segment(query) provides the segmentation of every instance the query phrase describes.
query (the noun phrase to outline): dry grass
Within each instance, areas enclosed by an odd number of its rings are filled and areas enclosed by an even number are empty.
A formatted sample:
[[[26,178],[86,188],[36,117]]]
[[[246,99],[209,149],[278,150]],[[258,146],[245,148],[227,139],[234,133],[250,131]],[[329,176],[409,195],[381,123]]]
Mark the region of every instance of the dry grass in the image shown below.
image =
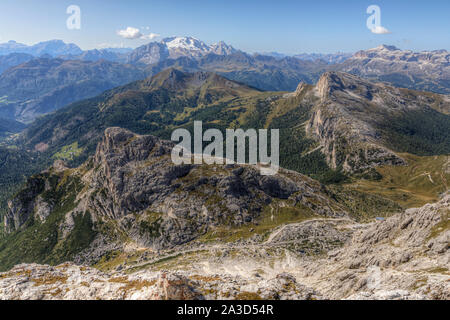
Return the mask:
[[[420,207],[426,204],[438,201],[439,195],[449,189],[450,183],[450,173],[449,169],[450,163],[450,156],[435,156],[423,157],[407,154],[400,154],[400,156],[407,160],[408,166],[384,166],[376,169],[384,178],[379,181],[374,181],[360,180],[352,184],[353,187],[360,191],[378,195],[390,199],[407,208],[416,207]]]
[[[49,285],[57,283],[61,283],[65,284],[67,281],[68,277],[64,275],[48,275],[42,278],[35,278],[30,280],[33,282],[34,282],[34,286]]]
[[[259,294],[252,292],[240,292],[235,298],[235,300],[263,300],[261,296]]]
[[[432,228],[430,234],[427,238],[427,240],[435,238],[441,234],[443,232],[450,230],[450,210],[447,210],[446,212],[441,215],[441,221]]]
[[[195,275],[191,277],[191,279],[199,281],[208,282],[220,281],[222,279],[219,277],[203,276],[199,275]]]

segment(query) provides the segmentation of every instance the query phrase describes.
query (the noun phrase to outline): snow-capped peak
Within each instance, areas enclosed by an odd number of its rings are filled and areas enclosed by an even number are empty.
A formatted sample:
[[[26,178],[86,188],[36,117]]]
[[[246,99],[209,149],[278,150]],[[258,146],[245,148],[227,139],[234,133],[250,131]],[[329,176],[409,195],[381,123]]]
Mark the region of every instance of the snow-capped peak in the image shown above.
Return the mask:
[[[209,53],[214,53],[220,55],[227,55],[237,51],[233,47],[228,45],[222,41],[218,43],[212,45],[208,45],[202,41],[197,39],[193,37],[170,37],[162,40],[161,44],[166,45],[165,46],[169,52],[171,58],[177,58],[183,56],[201,57]]]
[[[169,49],[183,49],[188,50],[209,52],[210,51],[210,47],[203,42],[195,38],[191,37],[169,37],[171,38],[166,38],[162,40],[162,44],[163,42]]]

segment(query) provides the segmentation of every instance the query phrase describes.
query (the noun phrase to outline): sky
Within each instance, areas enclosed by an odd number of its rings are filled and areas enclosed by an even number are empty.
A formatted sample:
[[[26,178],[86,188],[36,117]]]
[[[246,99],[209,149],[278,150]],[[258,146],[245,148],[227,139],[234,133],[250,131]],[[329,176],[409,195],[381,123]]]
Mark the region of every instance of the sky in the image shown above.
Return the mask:
[[[257,0],[127,0],[0,0],[0,43],[12,40],[27,44],[54,39],[59,39],[77,44],[84,50],[103,47],[135,47],[170,36],[192,36],[211,44],[222,40],[238,49],[248,52],[317,53],[352,52],[387,44],[416,51],[442,49],[450,50],[450,1],[446,0],[342,0],[274,1]],[[366,9],[371,5],[378,5],[381,13],[381,25],[376,29],[369,29],[366,22],[370,15]],[[70,4],[80,7],[80,29],[68,29],[66,21],[71,15],[66,12]]]

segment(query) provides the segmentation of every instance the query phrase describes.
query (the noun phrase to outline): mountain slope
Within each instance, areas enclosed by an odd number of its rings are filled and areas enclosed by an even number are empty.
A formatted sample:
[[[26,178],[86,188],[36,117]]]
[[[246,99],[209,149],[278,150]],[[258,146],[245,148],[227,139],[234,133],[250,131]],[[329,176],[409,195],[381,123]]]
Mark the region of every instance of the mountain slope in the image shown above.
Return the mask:
[[[284,93],[263,92],[229,80],[212,73],[199,72],[191,74],[172,69],[168,69],[151,78],[111,90],[93,99],[76,103],[55,113],[38,120],[30,126],[20,139],[27,149],[44,151],[42,158],[53,158],[62,150],[76,143],[82,151],[74,161],[75,165],[93,152],[103,130],[111,126],[119,126],[141,134],[153,134],[168,140],[175,128],[183,127],[192,130],[193,121],[203,121],[204,128],[217,128],[223,131],[228,127],[253,128],[272,128],[281,129],[281,155],[281,166],[313,176],[324,180],[343,179],[340,175],[336,176],[329,168],[319,151],[307,153],[317,145],[315,141],[307,137],[303,124],[309,117],[313,102],[307,99],[303,101],[297,97],[290,97],[280,100]],[[289,136],[295,136],[295,141],[289,141]]]
[[[10,69],[0,75],[0,107],[0,116],[25,122],[29,122],[38,116],[55,110],[74,101],[94,96],[110,88],[139,79],[144,77],[143,73],[134,67],[105,61],[90,62],[84,61],[67,61],[60,59],[42,59],[35,59]]]
[[[315,53],[307,54],[309,53],[304,53],[302,54],[297,54],[292,57],[294,57],[303,60],[311,61],[318,60],[322,60],[328,63],[329,64],[335,64],[342,63],[348,59],[353,55],[349,53],[343,53],[325,54]]]
[[[66,169],[61,162],[56,162],[52,168],[30,178],[25,186],[9,204],[9,209],[5,219],[5,230],[10,233],[0,245],[0,265],[3,270],[21,262],[59,263],[71,259],[81,259],[94,263],[104,254],[131,243],[155,249],[165,249],[186,243],[222,227],[233,229],[247,225],[260,229],[270,211],[276,209],[288,221],[297,221],[314,216],[342,216],[346,214],[344,207],[332,200],[318,182],[297,173],[282,170],[275,176],[262,176],[255,166],[189,165],[173,165],[170,156],[174,144],[151,136],[140,136],[119,128],[108,128],[96,150],[95,156],[76,169]],[[17,247],[27,248],[18,252]]]
[[[192,299],[247,299],[316,300],[320,299],[397,300],[449,300],[450,287],[448,238],[450,234],[448,225],[449,199],[447,194],[439,202],[397,214],[385,221],[366,224],[355,224],[349,219],[316,219],[288,224],[271,232],[267,240],[242,241],[223,245],[216,243],[204,243],[200,246],[156,253],[142,248],[131,251],[104,256],[94,268],[67,263],[54,267],[46,265],[24,264],[15,267],[11,270],[0,274],[0,291],[5,299],[66,299],[133,299],[143,300],[156,299],[169,300]]]
[[[0,118],[0,139],[8,134],[10,134],[17,133],[21,131],[25,128],[25,125],[19,122],[13,120]]]
[[[83,51],[81,54],[75,55],[72,54],[68,55],[59,55],[58,58],[66,60],[76,60],[91,61],[108,60],[106,61],[125,63],[129,52],[111,51],[114,49],[94,49],[92,50]]]
[[[192,131],[194,120],[202,120],[204,129],[217,128],[223,131],[227,128],[263,128],[280,130],[280,166],[305,174],[326,184],[345,183],[335,187],[339,197],[349,208],[349,214],[358,219],[370,218],[378,209],[409,207],[436,200],[449,186],[445,165],[448,152],[448,116],[441,112],[448,111],[448,96],[393,88],[382,84],[374,84],[351,75],[339,73],[326,73],[316,86],[301,84],[293,93],[263,92],[209,73],[200,72],[191,74],[169,69],[153,77],[110,90],[94,98],[78,102],[35,121],[15,141],[19,149],[9,149],[4,161],[5,171],[0,171],[10,181],[7,190],[17,190],[24,178],[23,173],[37,173],[57,159],[67,161],[71,167],[79,165],[94,153],[106,127],[120,126],[141,134],[152,134],[168,140],[174,129],[182,127]],[[27,158],[16,171],[15,160],[19,155]],[[11,192],[0,194],[4,209]],[[422,156],[409,156],[405,151]],[[443,155],[438,158],[424,155]],[[399,168],[398,164],[409,166]]]
[[[395,152],[407,152],[420,155],[450,154],[450,133],[447,129],[450,125],[450,117],[446,114],[442,113],[436,110],[445,110],[447,114],[450,107],[450,100],[448,96],[434,95],[425,93],[411,92],[381,84],[375,84],[349,74],[329,72],[323,75],[312,92],[320,98],[320,102],[314,107],[312,116],[306,130],[319,139],[328,163],[335,168],[342,166],[345,171],[357,171],[384,164],[404,164],[403,160]]]
[[[31,55],[23,53],[11,53],[11,54],[0,56],[0,74],[6,70],[10,68],[21,64],[31,60],[35,58]]]
[[[201,298],[246,297],[300,299],[448,299],[448,275],[449,196],[445,195],[436,203],[398,213],[384,220],[363,224],[349,218],[346,204],[340,201],[340,196],[318,182],[296,173],[282,169],[276,176],[261,176],[257,167],[244,165],[222,166],[210,165],[173,165],[170,159],[173,143],[150,136],[140,136],[119,128],[108,128],[93,157],[76,169],[69,169],[57,161],[52,168],[30,178],[24,189],[11,201],[6,226],[9,233],[0,243],[0,270],[8,270],[18,263],[45,263],[51,266],[21,265],[0,275],[0,287],[10,299],[21,297],[25,289],[30,298],[51,297],[67,298],[76,293],[78,298],[91,297],[90,289],[86,292],[69,278],[75,273],[82,278],[112,282],[117,291],[125,290],[120,296],[108,290],[100,291],[101,296],[118,298],[157,297],[160,279],[179,279],[171,285],[165,284],[165,297],[180,298],[170,288],[188,286]],[[67,261],[93,266],[109,272],[104,274],[95,269],[71,265]],[[95,284],[85,283],[82,287],[97,288]],[[376,214],[387,214],[383,207]],[[164,273],[155,281],[156,273]],[[21,292],[17,288],[16,283],[21,283]],[[56,268],[50,267],[62,263]]]
[[[92,152],[103,130],[110,126],[120,126],[144,134],[150,133],[169,139],[172,130],[177,127],[191,128],[194,120],[202,120],[205,127],[215,127],[223,130],[231,126],[246,128],[268,128],[281,129],[281,166],[308,174],[323,174],[329,166],[334,169],[354,173],[364,171],[384,164],[406,164],[397,153],[404,152],[420,155],[449,154],[449,116],[442,112],[449,112],[449,100],[447,96],[399,89],[381,84],[374,84],[354,76],[342,73],[325,73],[315,87],[302,83],[294,93],[286,94],[259,91],[210,73],[199,72],[191,74],[172,69],[168,69],[154,77],[112,90],[94,99],[77,103],[54,114],[39,120],[28,128],[21,138],[29,149],[36,149],[43,145],[52,153],[56,153],[63,147],[77,142],[87,153]]]
[[[262,92],[244,85],[235,83],[214,74],[202,73],[187,74],[174,69],[168,69],[153,77],[111,90],[93,99],[76,103],[53,114],[36,121],[24,135],[24,140],[26,144],[33,147],[38,143],[60,146],[63,141],[79,141],[81,146],[87,142],[93,142],[94,147],[99,138],[106,127],[113,126],[121,126],[142,133],[165,131],[174,125],[179,125],[189,122],[181,116],[184,112],[209,113],[208,107],[221,108],[221,99],[225,102],[236,98],[257,95]]]
[[[294,91],[299,82],[314,83],[327,68],[327,63],[320,61],[304,61],[290,57],[279,59],[273,57],[260,55],[250,55],[240,51],[236,51],[226,55],[220,55],[213,53],[209,53],[197,58],[189,57],[183,57],[176,59],[168,59],[158,62],[152,62],[146,69],[151,74],[155,74],[169,67],[175,67],[188,72],[204,71],[217,73],[232,80],[242,82],[252,86],[263,90],[276,91]]]

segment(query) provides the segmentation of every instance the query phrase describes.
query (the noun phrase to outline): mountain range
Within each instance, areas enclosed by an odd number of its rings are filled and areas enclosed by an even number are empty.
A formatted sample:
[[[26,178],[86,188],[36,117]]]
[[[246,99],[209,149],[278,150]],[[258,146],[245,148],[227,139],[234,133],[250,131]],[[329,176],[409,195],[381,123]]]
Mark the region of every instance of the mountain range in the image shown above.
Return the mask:
[[[268,5],[264,3],[179,3],[109,2],[53,1],[51,5],[4,1],[2,7],[0,41],[0,300],[246,300],[250,303],[223,303],[222,314],[257,315],[288,320],[287,309],[272,303],[251,303],[260,300],[450,300],[450,51],[444,9],[431,2],[401,6],[383,1],[366,9],[362,1],[324,6],[324,1]],[[178,318],[214,318],[214,307],[175,302]],[[332,47],[351,48],[351,52],[329,52]],[[337,310],[316,307],[312,315]],[[366,309],[373,317],[376,308]]]
[[[122,298],[167,298],[193,297],[210,299],[228,297],[239,299],[330,299],[357,298],[448,299],[448,182],[450,178],[450,95],[403,88],[333,69],[338,67],[322,60],[307,61],[292,57],[281,58],[230,51],[223,44],[218,52],[200,42],[171,39],[142,47],[131,54],[137,62],[126,64],[102,60],[92,61],[37,58],[6,70],[0,77],[4,111],[16,100],[14,117],[34,120],[22,131],[19,123],[8,120],[0,123],[5,133],[0,148],[0,211],[3,227],[0,232],[0,272],[0,294],[9,297],[51,298],[90,297],[94,288],[99,297]],[[193,121],[202,121],[204,129],[251,128],[280,129],[280,170],[275,176],[262,176],[257,165],[174,164],[170,157],[174,143],[169,140],[174,129],[183,128],[193,131]],[[114,283],[115,292],[95,287],[95,279]],[[44,103],[46,96],[74,99],[57,105]],[[72,283],[70,274],[77,271],[87,285]],[[372,283],[377,267],[384,269],[374,290]],[[443,62],[435,56],[434,64]],[[394,49],[378,48],[376,52]]]
[[[287,155],[282,166],[289,169],[296,169],[304,173],[301,168],[308,168],[308,156],[322,152],[328,165],[335,170],[340,168],[348,172],[365,171],[373,167],[388,164],[404,164],[404,160],[396,154],[404,152],[420,155],[450,154],[450,134],[446,128],[450,127],[450,96],[417,92],[374,83],[346,73],[334,72],[324,73],[315,86],[301,83],[294,93],[264,92],[207,72],[185,73],[176,69],[167,69],[153,77],[111,90],[93,99],[78,102],[55,113],[42,118],[29,126],[22,136],[28,148],[37,150],[43,146],[55,152],[64,146],[77,142],[79,146],[91,151],[107,127],[118,126],[143,134],[156,134],[167,139],[172,128],[191,126],[194,120],[202,120],[206,126],[216,126],[223,129],[230,126],[280,128],[282,136],[297,136],[294,141],[290,140],[287,144],[281,143],[281,150]]]
[[[373,80],[388,82],[400,87],[426,91],[430,91],[442,93],[450,93],[450,54],[447,50],[426,51],[420,52],[404,51],[392,46],[383,45],[373,49],[358,52],[350,58],[337,67],[338,70],[347,72]]]
[[[336,53],[332,54],[312,53],[305,53],[290,55],[285,54],[276,52],[262,52],[258,54],[266,56],[271,56],[280,59],[287,57],[294,57],[303,60],[310,61],[321,60],[330,64],[342,63],[353,55],[352,53]]]
[[[411,89],[432,91],[438,93],[450,93],[449,53],[443,50],[417,53],[400,50],[392,46],[381,46],[377,48],[359,52],[353,55],[345,54],[326,55],[316,54],[287,56],[255,54],[251,55],[235,49],[222,41],[210,46],[193,37],[171,37],[139,47],[131,51],[127,49],[107,49],[83,51],[71,44],[66,44],[61,41],[50,41],[28,46],[13,42],[0,45],[0,53],[9,55],[0,55],[0,95],[1,117],[28,123],[38,116],[55,110],[74,101],[93,96],[107,89],[156,74],[169,67],[175,67],[188,72],[204,71],[213,72],[263,90],[276,91],[293,91],[301,81],[311,84],[315,83],[325,71],[342,71],[373,80]],[[62,77],[58,80],[61,85],[54,85],[55,76]],[[84,72],[73,72],[77,67]],[[31,77],[35,79],[36,85],[31,82]],[[96,83],[92,87],[87,83]]]
[[[156,299],[213,299],[231,297],[238,299],[448,299],[448,277],[446,265],[448,258],[448,222],[449,195],[444,196],[435,204],[404,211],[393,202],[375,195],[323,185],[303,175],[283,169],[275,176],[261,176],[257,167],[245,165],[174,165],[169,158],[174,143],[146,135],[137,135],[127,130],[114,127],[106,129],[93,156],[79,167],[70,169],[61,161],[56,161],[52,167],[28,179],[27,184],[10,202],[5,221],[6,236],[0,246],[0,277],[0,286],[7,298],[21,298],[26,293],[30,299],[49,298],[92,298],[92,287],[101,298]],[[367,210],[385,216],[382,222],[360,223]],[[120,297],[107,286],[97,287],[96,281],[108,281],[117,284],[116,291],[123,292]],[[73,272],[78,272],[78,279],[89,280],[83,287],[69,279]],[[178,280],[164,283],[166,278]]]
[[[12,40],[8,42],[0,44],[0,55],[7,55],[13,53],[24,53],[32,55],[38,57],[44,55],[49,55],[55,57],[61,55],[65,55],[69,54],[74,55],[82,54],[82,50],[76,45],[71,43],[67,44],[61,40],[52,40],[48,41],[40,42],[31,46],[19,43]]]
[[[160,62],[169,59],[176,59],[182,57],[199,58],[211,53],[219,55],[229,55],[238,51],[231,46],[221,41],[218,44],[208,45],[202,41],[191,37],[169,37],[171,38],[166,38],[159,42],[152,42],[146,45],[137,48],[132,52],[128,56],[127,62],[133,64],[141,64],[148,65]]]

